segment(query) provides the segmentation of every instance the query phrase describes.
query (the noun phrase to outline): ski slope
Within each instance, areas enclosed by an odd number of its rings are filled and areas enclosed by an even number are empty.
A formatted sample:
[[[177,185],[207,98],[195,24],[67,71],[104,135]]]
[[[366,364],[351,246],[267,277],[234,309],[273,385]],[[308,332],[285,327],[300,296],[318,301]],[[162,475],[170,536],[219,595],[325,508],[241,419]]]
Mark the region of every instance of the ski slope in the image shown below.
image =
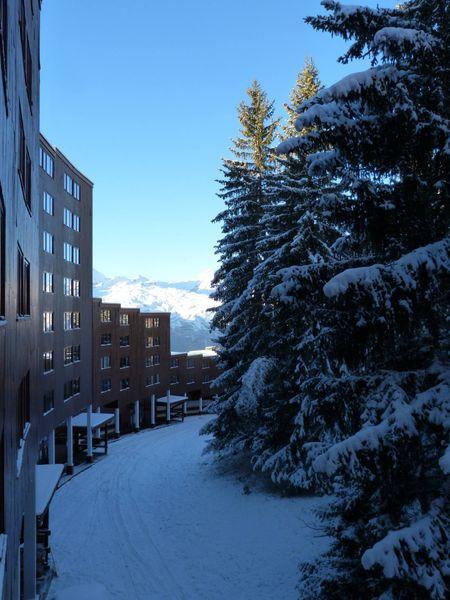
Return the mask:
[[[209,416],[189,417],[185,422],[128,436],[110,445],[110,455],[75,477],[57,491],[51,507],[52,546],[59,577],[54,580],[49,597],[58,600],[149,600],[209,600],[296,599],[297,565],[302,558],[314,556],[326,548],[327,540],[318,532],[312,510],[322,501],[315,498],[283,498],[248,474],[236,475],[236,470],[220,468],[208,457],[201,455],[206,440],[197,434]],[[244,494],[244,483],[250,487],[250,494]]]

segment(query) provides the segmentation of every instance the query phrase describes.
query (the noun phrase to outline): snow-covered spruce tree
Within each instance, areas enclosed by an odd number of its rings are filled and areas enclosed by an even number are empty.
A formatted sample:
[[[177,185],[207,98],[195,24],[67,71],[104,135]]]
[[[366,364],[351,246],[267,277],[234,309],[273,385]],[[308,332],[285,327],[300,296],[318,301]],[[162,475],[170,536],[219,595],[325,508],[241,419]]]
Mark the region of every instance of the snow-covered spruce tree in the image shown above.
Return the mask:
[[[273,147],[278,123],[273,117],[274,107],[256,80],[247,91],[249,101],[240,103],[238,110],[241,131],[231,150],[235,158],[224,160],[219,197],[224,200],[225,208],[214,221],[222,223],[223,236],[215,249],[221,263],[213,279],[214,292],[211,296],[221,304],[215,311],[212,321],[212,328],[219,332],[219,356],[222,373],[217,382],[219,389],[223,390],[215,406],[218,417],[206,427],[203,432],[215,434],[209,447],[223,454],[234,453],[247,449],[262,415],[261,396],[258,392],[258,386],[263,386],[269,372],[270,360],[264,357],[260,348],[262,323],[261,299],[255,295],[244,295],[255,268],[262,261],[256,245],[264,234],[261,223],[267,198],[267,182],[274,169],[275,160]]]
[[[320,348],[324,373],[305,382],[306,401],[301,419],[303,443],[315,457],[311,464],[318,476],[334,483],[338,499],[329,510],[328,533],[335,539],[329,552],[319,563],[303,565],[300,598],[443,599],[448,597],[450,573],[450,449],[449,289],[450,267],[449,211],[450,185],[450,0],[411,0],[394,9],[373,9],[323,1],[330,14],[308,19],[313,27],[353,41],[342,62],[371,54],[373,66],[321,91],[303,107],[296,124],[298,132],[314,125],[314,131],[284,143],[279,151],[309,152],[310,172],[321,172],[338,181],[346,192],[339,197],[324,196],[320,201],[321,211],[331,216],[339,228],[349,233],[351,267],[334,274],[322,289],[332,316],[339,313],[339,319],[325,317],[321,326],[327,330],[327,345]],[[308,440],[309,418],[327,402],[333,407],[337,439],[325,450],[314,429]],[[351,419],[353,434],[342,437],[342,414]]]
[[[263,259],[257,267],[244,295],[260,297],[265,323],[269,319],[273,327],[262,331],[265,354],[272,359],[273,372],[261,393],[264,397],[263,417],[251,443],[251,454],[253,465],[269,473],[274,481],[298,488],[309,489],[314,485],[314,477],[305,471],[304,449],[299,437],[299,425],[297,418],[302,401],[301,382],[304,378],[306,364],[299,366],[303,346],[307,345],[305,353],[309,365],[311,341],[316,338],[317,327],[324,302],[322,287],[326,279],[320,275],[324,267],[329,271],[329,264],[341,259],[342,235],[324,216],[318,213],[318,197],[326,193],[335,194],[337,185],[326,178],[308,174],[305,152],[299,151],[281,159],[279,167],[270,179],[270,201],[266,206],[262,222],[265,232],[257,247]],[[320,88],[317,69],[309,58],[299,74],[290,99],[300,105],[316,94]],[[293,108],[286,104],[288,116],[284,131],[292,131]],[[324,422],[318,421],[317,427],[323,433]]]

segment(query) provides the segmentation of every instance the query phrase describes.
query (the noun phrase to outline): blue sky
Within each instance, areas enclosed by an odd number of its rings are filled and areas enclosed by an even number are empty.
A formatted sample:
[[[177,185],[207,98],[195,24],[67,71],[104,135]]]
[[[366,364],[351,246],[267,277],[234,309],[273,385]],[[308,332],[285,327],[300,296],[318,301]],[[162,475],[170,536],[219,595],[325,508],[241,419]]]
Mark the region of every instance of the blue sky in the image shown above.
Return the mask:
[[[146,276],[156,280],[175,281],[192,279],[206,269],[215,267],[214,246],[220,234],[219,226],[209,222],[221,209],[221,202],[215,196],[221,161],[238,129],[236,108],[251,81],[256,77],[276,104],[279,115],[306,56],[313,56],[325,84],[331,84],[350,71],[362,67],[338,65],[335,60],[344,47],[340,40],[314,31],[302,21],[303,17],[321,10],[319,0],[196,0],[186,1],[116,0],[47,0],[43,3],[41,50],[41,131],[94,181],[94,267],[108,275]],[[395,1],[361,1],[362,5],[394,6]]]

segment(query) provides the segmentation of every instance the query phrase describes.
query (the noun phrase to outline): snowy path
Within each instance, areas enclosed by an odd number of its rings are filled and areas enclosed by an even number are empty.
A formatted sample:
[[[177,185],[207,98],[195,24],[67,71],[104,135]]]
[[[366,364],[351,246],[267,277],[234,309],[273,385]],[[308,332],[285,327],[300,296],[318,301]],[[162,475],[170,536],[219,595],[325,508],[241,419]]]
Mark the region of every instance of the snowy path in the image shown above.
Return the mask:
[[[312,509],[318,504],[318,499],[281,498],[266,491],[255,491],[248,495],[243,494],[243,484],[229,474],[220,474],[209,458],[201,455],[206,440],[198,435],[199,428],[209,417],[192,417],[169,427],[128,436],[111,445],[108,457],[68,482],[57,492],[51,507],[52,545],[59,575],[51,589],[50,598],[66,598],[64,590],[84,584],[101,584],[92,597],[128,600],[215,600],[296,599],[297,564],[301,558],[315,555],[325,547],[326,541],[304,523],[314,523]],[[86,600],[89,594],[80,590],[73,597]],[[102,585],[106,592],[104,596],[98,591]]]

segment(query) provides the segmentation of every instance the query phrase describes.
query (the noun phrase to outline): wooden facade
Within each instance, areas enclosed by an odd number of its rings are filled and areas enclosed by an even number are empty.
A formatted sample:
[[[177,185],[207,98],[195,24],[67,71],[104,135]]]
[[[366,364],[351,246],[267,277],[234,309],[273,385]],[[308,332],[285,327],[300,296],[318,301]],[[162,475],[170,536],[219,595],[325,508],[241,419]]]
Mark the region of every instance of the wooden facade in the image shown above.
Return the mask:
[[[0,558],[6,562],[3,592],[3,598],[35,598],[35,572],[36,566],[35,467],[37,454],[39,410],[37,341],[40,322],[38,306],[39,272],[39,172],[38,149],[39,119],[39,36],[40,2],[36,0],[1,0],[0,5],[0,273],[0,391],[1,479],[3,488],[0,522],[6,544],[6,550]]]

